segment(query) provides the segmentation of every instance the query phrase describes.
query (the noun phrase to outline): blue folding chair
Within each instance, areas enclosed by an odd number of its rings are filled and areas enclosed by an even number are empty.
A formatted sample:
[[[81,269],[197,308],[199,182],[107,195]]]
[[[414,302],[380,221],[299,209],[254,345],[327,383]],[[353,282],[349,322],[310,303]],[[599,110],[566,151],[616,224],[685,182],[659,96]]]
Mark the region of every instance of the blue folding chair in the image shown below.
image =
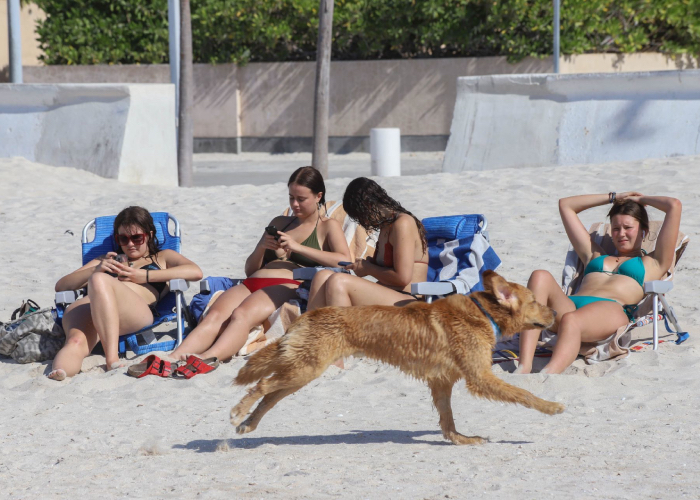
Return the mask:
[[[170,351],[183,341],[186,319],[190,326],[194,326],[189,316],[189,311],[183,294],[189,287],[189,283],[182,278],[169,281],[169,293],[157,303],[156,310],[158,315],[153,324],[133,333],[120,337],[118,353],[123,354],[129,349],[137,355],[155,351]],[[109,252],[120,252],[113,233],[113,226],[116,216],[105,216],[93,219],[84,226],[82,233],[82,259],[83,265],[96,258]],[[176,218],[164,212],[151,213],[156,229],[156,238],[162,249],[170,249],[180,253],[181,240],[180,225]],[[56,292],[56,303],[58,315],[57,321],[60,325],[66,307],[85,294],[85,289],[76,291]],[[151,330],[159,324],[175,320],[177,324],[177,339],[158,342],[153,342],[157,336]],[[88,233],[94,226],[95,232],[94,238],[88,242]],[[174,234],[171,234],[168,228],[169,220],[174,222]]]
[[[487,270],[495,270],[501,265],[501,261],[489,243],[486,218],[480,214],[462,215],[425,218],[422,222],[426,230],[429,258],[428,282],[411,284],[411,294],[426,296],[426,302],[431,302],[435,296],[443,296],[455,293],[465,294],[484,290],[482,275]]]

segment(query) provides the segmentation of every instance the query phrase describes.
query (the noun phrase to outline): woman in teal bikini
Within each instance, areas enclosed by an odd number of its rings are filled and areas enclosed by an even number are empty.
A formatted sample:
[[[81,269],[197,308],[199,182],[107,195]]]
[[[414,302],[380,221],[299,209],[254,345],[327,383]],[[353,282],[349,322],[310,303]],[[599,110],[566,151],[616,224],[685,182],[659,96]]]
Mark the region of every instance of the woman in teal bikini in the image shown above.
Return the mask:
[[[211,307],[206,316],[170,356],[184,361],[191,353],[206,358],[228,359],[235,355],[246,343],[250,330],[261,324],[279,307],[285,302],[296,297],[296,290],[301,282],[293,280],[293,269],[300,267],[327,266],[334,267],[340,261],[350,260],[350,252],[340,223],[323,215],[322,211],[325,201],[325,184],[320,173],[312,167],[303,167],[296,170],[291,176],[288,183],[290,207],[293,215],[276,217],[268,225],[278,229],[274,236],[266,231],[246,261],[245,268],[247,279],[223,293]]]
[[[557,310],[556,324],[549,330],[556,332],[558,337],[551,360],[541,372],[548,373],[561,373],[576,359],[582,342],[593,342],[605,339],[620,327],[628,323],[635,306],[644,296],[643,282],[662,278],[672,264],[682,211],[681,202],[673,197],[645,196],[635,191],[618,194],[614,193],[563,198],[559,202],[560,215],[569,239],[581,261],[586,264],[581,285],[576,295],[566,296],[553,276],[547,271],[539,270],[532,273],[528,286],[534,293],[538,301]],[[605,255],[600,247],[592,241],[578,214],[584,210],[613,202],[610,212],[612,239],[617,251],[615,255]],[[535,348],[541,330],[528,330],[520,334],[520,364],[516,373],[530,374]],[[641,249],[644,238],[650,236],[646,204],[665,213],[654,251],[647,255]]]

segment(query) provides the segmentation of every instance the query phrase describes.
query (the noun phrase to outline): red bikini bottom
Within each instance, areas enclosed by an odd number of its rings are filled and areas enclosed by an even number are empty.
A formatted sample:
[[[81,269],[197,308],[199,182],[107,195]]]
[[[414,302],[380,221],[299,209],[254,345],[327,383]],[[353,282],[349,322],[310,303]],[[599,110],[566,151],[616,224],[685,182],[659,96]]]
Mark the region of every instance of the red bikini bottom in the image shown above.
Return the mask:
[[[291,284],[299,286],[302,282],[291,279],[279,278],[246,278],[242,283],[252,294],[259,290],[268,287],[283,284]]]

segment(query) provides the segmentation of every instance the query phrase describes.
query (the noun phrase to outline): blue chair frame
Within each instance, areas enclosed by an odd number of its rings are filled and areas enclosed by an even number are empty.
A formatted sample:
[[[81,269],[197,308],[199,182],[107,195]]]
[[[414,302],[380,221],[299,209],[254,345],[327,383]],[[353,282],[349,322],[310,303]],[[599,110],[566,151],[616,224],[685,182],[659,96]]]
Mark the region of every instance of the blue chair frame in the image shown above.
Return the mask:
[[[154,351],[170,351],[180,344],[185,335],[185,319],[190,326],[194,326],[189,318],[189,312],[184,297],[184,293],[190,285],[183,278],[169,281],[170,289],[168,294],[160,300],[156,307],[158,317],[154,319],[154,323],[136,332],[119,337],[119,353],[124,355],[128,349],[138,355]],[[96,258],[109,252],[120,252],[113,233],[113,226],[116,216],[104,216],[95,218],[87,223],[83,229],[81,238],[82,248],[82,261],[84,265]],[[156,229],[156,238],[162,249],[170,249],[180,253],[181,243],[180,224],[174,216],[164,212],[151,212]],[[144,333],[148,332],[157,325],[170,321],[177,321],[177,339],[158,342],[148,342],[156,336],[145,336]],[[56,303],[58,314],[57,322],[61,323],[65,307],[76,300],[85,293],[84,289],[79,291],[56,292]],[[89,232],[94,226],[95,232],[94,239],[88,240]],[[170,233],[168,225],[171,219],[174,224],[174,234]],[[140,339],[146,343],[139,342]]]

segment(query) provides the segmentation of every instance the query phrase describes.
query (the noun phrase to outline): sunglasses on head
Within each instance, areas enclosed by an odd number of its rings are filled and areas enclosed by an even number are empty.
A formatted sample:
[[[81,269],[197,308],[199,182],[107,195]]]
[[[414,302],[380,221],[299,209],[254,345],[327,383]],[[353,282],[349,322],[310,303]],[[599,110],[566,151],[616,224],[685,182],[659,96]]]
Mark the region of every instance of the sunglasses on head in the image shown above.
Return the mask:
[[[129,241],[138,246],[143,244],[145,240],[146,234],[142,233],[137,233],[130,235],[118,234],[114,236],[120,246],[124,246],[128,245]]]

